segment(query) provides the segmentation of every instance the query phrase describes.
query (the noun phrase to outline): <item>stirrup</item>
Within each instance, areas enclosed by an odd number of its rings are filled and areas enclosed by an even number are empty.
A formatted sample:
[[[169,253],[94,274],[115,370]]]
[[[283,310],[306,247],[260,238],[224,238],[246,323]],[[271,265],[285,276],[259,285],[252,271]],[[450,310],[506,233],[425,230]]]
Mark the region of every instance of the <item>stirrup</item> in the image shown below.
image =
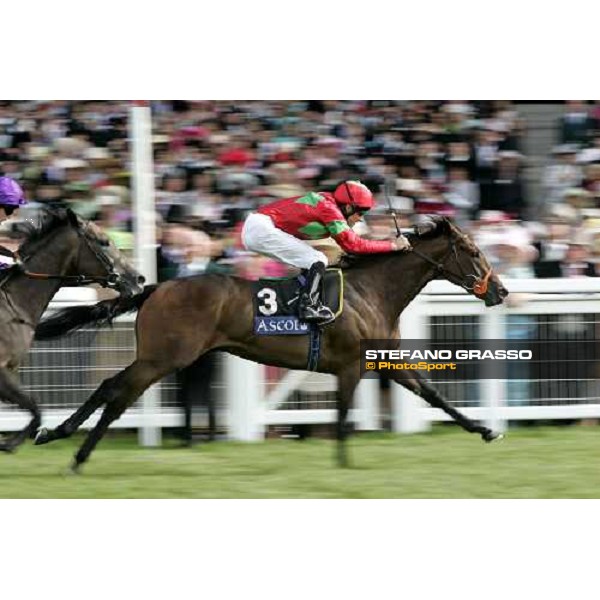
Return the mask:
[[[299,316],[302,321],[324,325],[330,323],[335,320],[335,316],[330,308],[321,304],[314,306],[308,305],[300,308]]]

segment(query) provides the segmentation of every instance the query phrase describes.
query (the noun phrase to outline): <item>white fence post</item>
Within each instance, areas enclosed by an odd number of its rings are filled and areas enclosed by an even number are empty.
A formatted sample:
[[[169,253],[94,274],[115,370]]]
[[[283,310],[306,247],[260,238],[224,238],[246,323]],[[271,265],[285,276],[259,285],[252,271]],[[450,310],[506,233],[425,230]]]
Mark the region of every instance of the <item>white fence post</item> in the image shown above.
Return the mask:
[[[506,430],[507,424],[506,419],[502,417],[500,408],[505,404],[506,394],[507,388],[506,379],[496,379],[482,378],[480,381],[480,389],[482,405],[486,407],[486,416],[484,420],[485,425],[491,429],[502,432]],[[498,308],[487,309],[481,316],[481,339],[505,340],[506,324],[504,315],[499,306]]]
[[[265,431],[264,382],[262,373],[264,366],[232,355],[225,354],[225,393],[229,427],[229,437],[234,440],[245,441],[255,441],[264,439]]]
[[[503,282],[509,290],[534,294],[531,298],[517,309],[485,308],[482,303],[445,281],[432,281],[407,309],[402,317],[402,338],[427,338],[427,320],[433,316],[467,316],[479,318],[481,338],[507,339],[505,319],[507,314],[544,315],[554,324],[557,315],[585,315],[595,323],[600,299],[600,278],[570,279],[567,287],[565,280],[509,280]],[[21,374],[28,385],[39,386],[45,426],[55,427],[69,415],[67,410],[56,406],[62,399],[57,389],[63,388],[70,394],[81,395],[79,370],[91,381],[97,381],[108,368],[100,353],[112,352],[114,346],[124,351],[122,359],[128,358],[131,343],[128,333],[124,346],[120,333],[114,332],[117,337],[96,346],[76,337],[69,343],[58,341],[47,347],[33,345],[31,365],[22,365]],[[299,371],[288,373],[268,396],[262,394],[265,387],[260,364],[237,368],[246,361],[224,356],[240,364],[228,367],[228,381],[219,389],[226,393],[231,411],[229,422],[236,420],[230,434],[237,439],[261,439],[267,423],[286,425],[292,423],[330,423],[335,421],[335,409],[313,409],[275,410],[308,373]],[[480,406],[466,407],[464,413],[496,429],[504,428],[507,420],[551,420],[599,418],[600,402],[597,398],[582,398],[568,391],[567,397],[579,402],[565,403],[563,396],[534,396],[527,405],[504,405],[508,397],[505,381],[484,380],[479,383]],[[118,428],[139,429],[141,443],[154,444],[160,441],[160,428],[181,426],[181,411],[176,407],[161,407],[157,396],[127,411],[111,427]],[[399,432],[425,431],[430,421],[449,421],[447,415],[428,407],[419,399],[393,382],[390,390],[393,404],[393,428]],[[62,289],[54,300],[50,311],[71,304],[96,302],[95,291],[87,289]],[[0,402],[0,432],[17,431],[26,425],[29,417],[23,411],[5,410]],[[360,408],[367,400],[374,411],[369,417],[371,426],[376,418],[376,402],[368,394],[375,380],[367,380],[357,392],[357,404]],[[45,372],[42,382],[32,381],[30,373]],[[83,426],[90,429],[97,421],[98,414],[94,414]],[[122,369],[121,352],[114,356],[114,366]],[[357,409],[351,418],[364,417],[366,426],[367,414]],[[79,351],[82,355],[81,361],[73,363],[71,356]],[[130,318],[124,317],[118,321],[129,322]],[[90,353],[90,359],[84,359],[84,353]]]
[[[355,399],[354,404],[358,410],[357,419],[355,425],[358,430],[368,431],[381,429],[380,416],[380,395],[379,380],[376,378],[364,378],[359,383],[355,392]]]
[[[416,433],[426,431],[431,428],[431,424],[427,419],[424,401],[419,397],[398,384],[392,382],[391,389],[392,421],[392,428],[394,432],[409,433]],[[400,319],[400,333],[402,339],[427,339],[427,324],[422,310],[425,300],[418,296],[411,303],[402,313]]]
[[[129,122],[131,143],[132,183],[134,217],[135,245],[134,250],[137,269],[144,275],[148,284],[155,283],[157,279],[156,260],[156,216],[155,209],[151,109],[148,102],[138,101],[133,103],[130,109],[130,118]],[[138,437],[142,446],[158,446],[161,442],[161,431],[158,417],[161,406],[160,391],[157,386],[153,386],[143,394],[141,402],[144,419]]]
[[[161,393],[156,383],[145,391],[141,403],[143,417],[141,426],[138,431],[138,440],[141,446],[154,447],[161,445],[162,437],[161,421],[160,417],[161,407]]]

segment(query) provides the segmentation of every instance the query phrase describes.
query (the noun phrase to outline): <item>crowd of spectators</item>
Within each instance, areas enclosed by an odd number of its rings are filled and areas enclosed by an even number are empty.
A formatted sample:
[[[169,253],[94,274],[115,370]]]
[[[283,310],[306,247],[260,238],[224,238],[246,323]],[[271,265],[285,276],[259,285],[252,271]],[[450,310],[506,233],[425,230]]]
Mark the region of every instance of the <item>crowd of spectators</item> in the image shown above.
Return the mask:
[[[360,179],[375,192],[379,203],[359,233],[376,238],[390,236],[393,230],[382,190],[387,187],[392,204],[406,226],[413,214],[434,213],[451,216],[482,245],[499,271],[514,277],[597,276],[600,268],[600,102],[565,102],[563,116],[556,124],[556,145],[542,174],[540,198],[531,198],[523,176],[529,161],[523,149],[527,125],[511,101],[158,101],[152,102],[157,214],[159,275],[161,279],[215,270],[239,273],[247,277],[285,274],[284,266],[245,252],[239,243],[239,228],[250,210],[273,199],[299,195],[310,190],[331,190],[343,179]],[[34,208],[42,204],[69,206],[86,218],[95,219],[126,253],[133,247],[128,120],[129,103],[120,101],[12,101],[0,103],[0,172],[20,180]]]

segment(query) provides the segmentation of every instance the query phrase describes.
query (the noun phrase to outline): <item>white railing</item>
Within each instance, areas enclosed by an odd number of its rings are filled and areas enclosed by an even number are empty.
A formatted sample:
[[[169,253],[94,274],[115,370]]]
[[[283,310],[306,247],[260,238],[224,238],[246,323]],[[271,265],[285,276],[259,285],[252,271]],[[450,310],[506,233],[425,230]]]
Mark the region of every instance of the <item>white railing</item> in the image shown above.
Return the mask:
[[[128,315],[118,319],[114,329],[98,332],[89,330],[49,343],[34,343],[27,360],[20,370],[22,389],[36,398],[41,404],[44,426],[54,428],[69,416],[87,399],[103,380],[125,367],[133,358],[135,350],[135,340],[133,330],[135,315]],[[167,397],[173,386],[167,382],[160,386],[164,399],[161,407],[148,402],[154,402],[152,395],[145,396],[112,425],[116,428],[130,428],[139,430],[141,439],[143,434],[154,434],[159,428],[180,426],[183,421],[181,412]],[[98,299],[94,288],[62,288],[53,299],[49,311],[66,307],[92,303]],[[0,401],[0,431],[7,432],[21,430],[31,420],[28,412],[18,410]],[[94,426],[100,415],[99,410],[86,421],[85,428]]]
[[[564,319],[572,319],[568,326],[596,328],[596,314],[600,312],[600,279],[510,280],[503,282],[513,295],[522,294],[523,303],[513,307],[503,306],[490,308],[455,286],[443,281],[432,282],[401,316],[401,336],[408,339],[427,338],[436,327],[446,327],[452,334],[486,338],[504,339],[510,334],[511,318],[520,315],[540,322],[545,314],[550,327],[562,327]],[[270,425],[335,423],[335,377],[299,371],[284,371],[275,376],[265,366],[224,354],[223,368],[215,385],[218,391],[221,422],[232,439],[262,440]],[[35,395],[42,404],[44,426],[54,427],[75,410],[103,380],[123,368],[134,358],[133,315],[118,320],[115,328],[96,333],[86,332],[48,344],[35,344],[21,375],[25,389]],[[600,418],[600,393],[594,381],[521,381],[521,396],[515,401],[512,381],[480,379],[456,385],[441,384],[441,391],[467,415],[502,431],[513,420]],[[180,426],[183,422],[181,410],[173,401],[174,383],[168,381],[158,386],[159,396],[148,395],[127,411],[113,426],[139,429],[142,443],[158,443],[161,428]],[[436,421],[445,421],[449,417],[398,385],[391,384],[391,420],[393,430],[406,433],[425,431]],[[382,417],[379,383],[376,379],[365,379],[359,384],[350,418],[361,431],[381,429]],[[0,403],[0,431],[14,431],[25,426],[30,416]],[[96,298],[94,290],[67,290],[60,291],[51,307],[93,302]],[[98,420],[97,412],[84,425],[89,428]],[[322,401],[309,401],[317,392],[327,398]],[[304,391],[297,401],[290,400],[298,390]],[[523,385],[528,387],[523,398]]]
[[[511,317],[532,317],[541,323],[540,316],[547,315],[544,325],[559,327],[565,326],[581,330],[587,328],[597,329],[600,310],[600,279],[583,278],[579,279],[536,279],[508,280],[504,282],[513,296],[520,295],[522,301],[511,307],[506,305],[490,308],[445,281],[432,282],[401,316],[401,335],[406,338],[427,338],[433,317],[476,317],[479,322],[479,331],[481,339],[506,339],[510,335]],[[530,393],[526,399],[518,399],[513,403],[510,394],[511,381],[482,379],[474,382],[478,389],[477,398],[473,405],[459,408],[469,417],[486,422],[489,426],[502,431],[507,428],[508,421],[600,418],[600,394],[595,381],[574,381],[570,387],[567,381],[535,380],[522,380],[518,382],[539,390],[543,383],[546,389],[542,398]],[[442,410],[429,407],[424,401],[399,386],[394,386],[392,390],[394,407],[394,430],[401,432],[427,431],[433,422],[451,420]],[[567,394],[561,391],[569,387],[571,391]]]
[[[485,307],[484,303],[446,281],[432,281],[402,315],[400,327],[404,339],[428,339],[435,319],[456,317],[464,321],[453,326],[457,334],[470,334],[470,338],[505,339],[510,334],[511,319],[517,316],[537,318],[547,314],[550,324],[554,323],[552,314],[576,319],[572,324],[596,323],[595,313],[600,313],[600,279],[528,279],[503,281],[514,298],[519,294],[521,302],[514,306]],[[450,402],[471,418],[483,421],[493,429],[504,430],[511,420],[534,420],[600,418],[600,390],[594,381],[519,380],[521,387],[535,388],[534,394],[514,402],[510,395],[512,383],[505,380],[480,379],[460,384],[472,395],[468,403],[450,398]],[[289,371],[277,384],[265,384],[264,367],[231,356],[228,381],[236,380],[245,382],[241,389],[227,387],[228,407],[232,432],[240,439],[261,439],[269,425],[296,423],[331,423],[335,421],[335,408],[315,410],[285,410],[285,400],[313,375],[304,371]],[[439,409],[432,408],[420,398],[398,385],[391,384],[391,418],[393,431],[405,433],[427,431],[435,421],[446,421],[451,419]],[[350,416],[359,430],[372,430],[381,428],[381,417],[379,388],[377,379],[363,379],[355,396],[355,409]],[[444,392],[453,392],[449,384],[436,384]],[[335,379],[331,376],[328,389],[335,390]]]

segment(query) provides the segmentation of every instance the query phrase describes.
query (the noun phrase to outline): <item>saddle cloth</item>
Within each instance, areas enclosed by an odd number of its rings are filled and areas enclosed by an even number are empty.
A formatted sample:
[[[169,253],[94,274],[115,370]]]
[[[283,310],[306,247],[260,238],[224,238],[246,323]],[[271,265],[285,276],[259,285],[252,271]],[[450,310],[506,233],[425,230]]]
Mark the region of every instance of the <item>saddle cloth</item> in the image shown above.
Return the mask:
[[[9,264],[5,265],[0,262],[0,288],[2,288],[6,282],[7,282],[11,275],[14,271],[15,266]]]
[[[254,333],[258,335],[304,335],[309,333],[310,329],[309,325],[299,320],[298,315],[298,303],[301,291],[304,284],[303,275],[292,278],[270,278],[261,279],[253,283],[254,325]],[[341,269],[328,269],[324,275],[322,297],[323,303],[330,307],[337,318],[343,310],[343,273]]]

